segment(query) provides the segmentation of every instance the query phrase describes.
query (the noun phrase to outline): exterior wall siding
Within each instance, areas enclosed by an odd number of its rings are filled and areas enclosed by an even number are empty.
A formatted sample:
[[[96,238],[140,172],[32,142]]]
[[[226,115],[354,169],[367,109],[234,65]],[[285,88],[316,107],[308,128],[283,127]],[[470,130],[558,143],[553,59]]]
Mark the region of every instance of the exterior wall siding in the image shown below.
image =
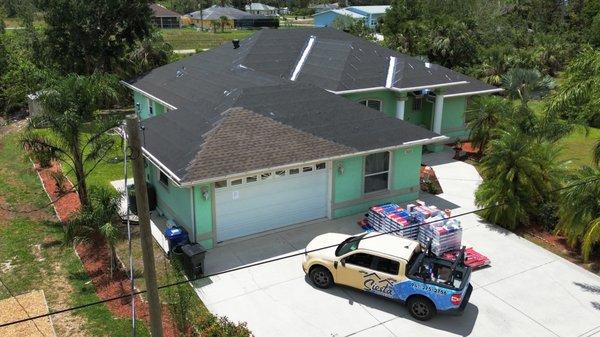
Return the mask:
[[[317,27],[331,27],[331,26],[333,22],[339,15],[340,14],[330,11],[326,12],[325,12],[315,15],[314,16],[314,26]]]
[[[389,190],[364,195],[364,156],[354,157],[333,162],[333,183],[332,217],[336,218],[366,212],[370,206],[388,202],[402,202],[417,199],[419,191],[419,174],[421,162],[422,147],[418,146],[410,148],[394,150],[391,157]],[[343,167],[343,173],[340,172],[339,166]]]
[[[159,181],[158,174],[159,170],[153,165],[146,160],[147,165],[146,174],[148,181],[156,190],[157,201],[157,205],[160,210],[163,211],[168,219],[174,219],[177,224],[183,226],[188,232],[193,241],[193,223],[191,205],[191,194],[189,188],[180,188],[172,184],[166,187]]]
[[[465,124],[465,117],[467,106],[467,101],[466,97],[452,97],[450,98],[445,98],[444,103],[442,123],[442,133],[447,136],[453,138],[465,139],[469,137],[469,132]]]
[[[206,248],[212,248],[214,244],[213,241],[213,205],[215,198],[213,184],[204,184],[193,187],[195,212],[196,234],[196,241]],[[203,194],[203,190],[208,192],[208,197],[205,201]]]
[[[383,106],[382,108],[384,113],[389,116],[394,117],[396,116],[396,94],[388,90],[382,90],[382,91],[359,93],[346,94],[342,96],[356,102],[367,99],[373,99],[382,101]]]
[[[144,120],[150,117],[159,115],[164,113],[168,110],[161,104],[152,100],[138,92],[134,91],[133,97],[134,101],[134,107],[137,107],[139,103],[139,111],[137,111],[141,120]],[[152,105],[154,114],[150,116],[150,105]]]

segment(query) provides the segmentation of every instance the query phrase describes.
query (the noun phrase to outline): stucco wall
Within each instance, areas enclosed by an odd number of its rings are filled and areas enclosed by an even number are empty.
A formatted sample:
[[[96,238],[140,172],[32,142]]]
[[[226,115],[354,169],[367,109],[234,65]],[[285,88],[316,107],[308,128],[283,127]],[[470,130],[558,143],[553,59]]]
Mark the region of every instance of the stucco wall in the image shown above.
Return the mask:
[[[442,133],[447,136],[454,138],[467,138],[469,133],[465,125],[465,117],[467,106],[467,101],[466,97],[453,97],[449,98],[445,98],[444,103],[442,123]]]
[[[168,219],[174,219],[176,223],[185,227],[189,234],[191,240],[193,233],[193,226],[191,207],[191,193],[189,188],[180,188],[171,183],[166,187],[159,181],[158,174],[158,168],[147,161],[147,177],[149,182],[156,190],[158,208],[163,211]]]
[[[134,91],[133,97],[134,101],[134,107],[137,107],[139,103],[139,110],[138,112],[141,120],[147,119],[152,116],[156,116],[166,112],[166,108],[161,104],[154,101],[139,93]],[[149,106],[149,102],[153,107],[154,115],[150,115]]]
[[[356,102],[367,99],[373,99],[382,101],[383,105],[383,111],[387,116],[395,117],[396,113],[396,94],[388,90],[382,90],[382,91],[359,93],[346,94],[342,96]]]
[[[364,156],[354,157],[334,162],[333,171],[333,210],[332,214],[334,218],[365,212],[371,206],[387,202],[404,202],[418,198],[419,184],[419,173],[421,161],[422,146],[403,149],[394,150],[391,158],[390,189],[368,194],[363,193]],[[340,164],[344,168],[342,173],[339,168]]]
[[[204,185],[194,186],[194,203],[195,209],[196,231],[196,241],[206,248],[213,248],[213,242],[212,238],[213,228],[213,215],[214,189],[212,184],[202,184]],[[206,201],[203,195],[203,190],[208,193]]]

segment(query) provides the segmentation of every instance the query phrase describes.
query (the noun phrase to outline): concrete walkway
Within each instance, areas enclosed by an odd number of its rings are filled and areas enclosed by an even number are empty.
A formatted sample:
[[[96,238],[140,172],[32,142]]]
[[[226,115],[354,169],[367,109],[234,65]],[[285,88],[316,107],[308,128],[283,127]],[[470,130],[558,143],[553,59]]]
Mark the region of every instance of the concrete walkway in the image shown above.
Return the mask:
[[[446,147],[443,152],[433,153],[423,155],[423,163],[432,167],[441,186],[443,193],[436,196],[461,206],[459,212],[471,211],[477,209],[474,200],[474,192],[482,181],[482,179],[477,170],[471,165],[464,162],[452,159],[454,151]]]

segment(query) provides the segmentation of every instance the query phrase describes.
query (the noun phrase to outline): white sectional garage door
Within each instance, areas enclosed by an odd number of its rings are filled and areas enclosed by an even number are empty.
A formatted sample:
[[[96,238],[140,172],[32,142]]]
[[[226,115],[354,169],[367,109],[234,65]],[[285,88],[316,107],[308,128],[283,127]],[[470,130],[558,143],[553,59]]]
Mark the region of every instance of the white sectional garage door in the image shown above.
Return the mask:
[[[327,217],[328,174],[324,164],[315,166],[281,171],[229,181],[228,187],[215,188],[217,240],[222,241],[253,234],[319,218]]]

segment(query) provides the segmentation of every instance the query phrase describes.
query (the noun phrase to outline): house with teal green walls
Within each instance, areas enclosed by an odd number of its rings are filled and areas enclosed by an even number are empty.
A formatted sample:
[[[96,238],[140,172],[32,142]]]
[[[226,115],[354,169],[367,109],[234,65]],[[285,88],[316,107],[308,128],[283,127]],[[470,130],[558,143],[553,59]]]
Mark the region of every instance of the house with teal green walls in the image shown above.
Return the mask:
[[[364,212],[375,204],[415,200],[419,195],[421,161],[424,152],[440,150],[447,142],[468,137],[464,116],[470,96],[495,93],[500,90],[449,69],[417,60],[348,34],[331,29],[261,30],[236,45],[225,45],[155,69],[140,77],[122,83],[132,91],[135,109],[142,123],[141,139],[145,161],[146,181],[156,190],[158,214],[187,229],[191,240],[211,248],[224,242],[320,219],[334,219]]]

